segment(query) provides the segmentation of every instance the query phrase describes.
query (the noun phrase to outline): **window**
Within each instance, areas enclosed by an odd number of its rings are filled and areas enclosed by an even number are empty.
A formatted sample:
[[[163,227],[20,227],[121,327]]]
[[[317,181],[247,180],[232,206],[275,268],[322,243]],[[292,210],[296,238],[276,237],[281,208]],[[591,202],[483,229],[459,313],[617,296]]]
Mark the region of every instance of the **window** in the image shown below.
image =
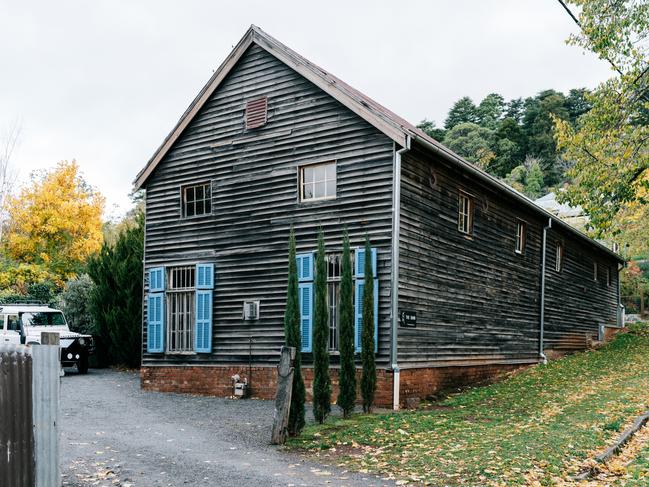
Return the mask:
[[[300,167],[300,201],[313,201],[331,199],[336,197],[336,162],[329,162],[327,163],[304,166]]]
[[[27,312],[22,314],[22,323],[27,326],[66,326],[65,318],[61,312]]]
[[[246,102],[245,119],[246,129],[253,129],[261,127],[265,125],[267,121],[267,96]]]
[[[555,270],[560,273],[563,269],[564,252],[564,248],[562,243],[558,242],[556,245],[555,260]]]
[[[593,262],[593,279],[594,281],[598,281],[598,266],[597,262]]]
[[[329,347],[330,351],[338,351],[339,338],[340,296],[340,282],[342,271],[342,260],[340,254],[327,255],[327,276],[329,323]]]
[[[459,195],[458,220],[458,230],[463,233],[469,235],[472,233],[473,221],[473,202],[471,198],[467,195],[461,192]]]
[[[521,254],[524,252],[526,243],[526,223],[518,220],[517,224],[516,237],[516,241],[515,252]]]
[[[607,287],[610,287],[611,285],[611,274],[610,267],[607,267],[606,270],[606,283]]]
[[[167,269],[167,282],[166,305],[167,315],[166,319],[167,325],[167,347],[169,352],[186,352],[193,351],[194,347],[193,335],[194,331],[195,297],[195,265],[179,267],[171,267]]]
[[[329,254],[326,259],[327,261],[327,277],[328,299],[329,323],[330,336],[329,337],[329,351],[338,351],[339,347],[339,340],[340,332],[339,328],[340,316],[340,284],[342,273],[342,254]],[[354,259],[352,253],[351,260],[352,270],[354,263]]]
[[[182,187],[182,208],[184,217],[192,217],[211,214],[211,182]]]

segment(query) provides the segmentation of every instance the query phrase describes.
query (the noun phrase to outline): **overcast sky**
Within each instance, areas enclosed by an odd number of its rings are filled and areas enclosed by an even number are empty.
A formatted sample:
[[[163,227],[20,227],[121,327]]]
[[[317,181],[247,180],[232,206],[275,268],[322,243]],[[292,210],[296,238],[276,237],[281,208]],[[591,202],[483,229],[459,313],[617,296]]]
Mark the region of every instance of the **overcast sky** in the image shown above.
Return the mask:
[[[530,96],[547,87],[563,91],[578,87],[593,87],[611,74],[606,64],[563,42],[576,27],[556,0],[441,0],[413,2],[397,1],[224,1],[98,0],[58,1],[0,0],[0,132],[18,121],[22,129],[13,160],[23,182],[33,169],[53,167],[60,160],[77,159],[87,180],[108,198],[107,214],[128,208],[132,181],[206,81],[252,23],[415,124],[426,117],[442,125],[449,106],[461,96],[470,95],[476,102],[490,92],[499,92],[506,98]]]

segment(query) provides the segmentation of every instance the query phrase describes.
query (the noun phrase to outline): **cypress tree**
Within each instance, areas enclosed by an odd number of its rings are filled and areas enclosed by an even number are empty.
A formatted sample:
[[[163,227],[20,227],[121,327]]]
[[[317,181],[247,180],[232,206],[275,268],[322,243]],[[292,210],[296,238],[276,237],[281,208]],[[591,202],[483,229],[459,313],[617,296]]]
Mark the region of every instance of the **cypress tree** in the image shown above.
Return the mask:
[[[340,286],[340,307],[339,340],[340,366],[339,381],[339,393],[337,401],[338,406],[342,409],[344,418],[348,418],[353,410],[356,397],[356,375],[354,341],[354,322],[352,288],[352,274],[349,239],[346,231],[343,239],[342,272]]]
[[[313,391],[313,410],[316,421],[320,423],[324,422],[331,409],[331,384],[329,372],[329,352],[328,348],[329,332],[327,294],[327,271],[326,266],[324,236],[321,228],[318,239],[318,249],[316,259],[315,292],[315,299],[313,333],[313,354],[314,368]]]
[[[376,374],[374,332],[374,279],[372,266],[371,245],[368,237],[366,236],[365,252],[363,307],[362,330],[361,335],[361,359],[362,365],[361,388],[363,407],[363,411],[367,413],[371,412],[373,406],[376,387]]]
[[[135,218],[133,226],[127,227],[120,232],[114,245],[105,241],[99,253],[89,259],[87,270],[95,285],[90,293],[89,306],[95,325],[98,339],[97,358],[101,365],[116,364],[137,367],[141,364],[142,290],[142,265],[144,234],[144,215],[140,212]]]
[[[299,294],[296,259],[296,246],[294,230],[291,228],[289,243],[287,300],[284,321],[284,325],[286,345],[296,349],[291,401],[289,413],[288,428],[289,435],[296,436],[300,433],[305,424],[305,388],[301,370],[301,340],[300,321]]]

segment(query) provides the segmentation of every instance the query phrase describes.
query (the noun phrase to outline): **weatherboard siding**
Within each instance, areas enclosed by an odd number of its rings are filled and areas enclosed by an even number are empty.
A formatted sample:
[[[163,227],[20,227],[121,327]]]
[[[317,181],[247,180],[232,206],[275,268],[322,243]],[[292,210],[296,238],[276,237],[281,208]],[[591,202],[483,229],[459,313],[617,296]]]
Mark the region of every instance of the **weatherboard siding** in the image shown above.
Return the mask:
[[[252,45],[192,121],[146,182],[146,231],[145,268],[211,261],[215,264],[212,353],[191,355],[151,354],[143,350],[143,364],[224,364],[248,362],[250,342],[252,336],[252,363],[257,364],[275,364],[284,341],[283,323],[286,295],[288,237],[291,224],[295,227],[298,251],[315,251],[318,227],[323,226],[328,252],[341,251],[343,229],[347,227],[353,247],[362,244],[367,233],[378,250],[379,300],[379,364],[386,364],[389,353],[389,298],[392,190],[393,141],[258,46]],[[298,165],[337,160],[337,199],[303,204],[298,201]],[[203,181],[212,181],[212,215],[181,219],[180,186]],[[244,110],[246,102],[262,96],[268,96],[268,123],[261,129],[245,130]],[[245,323],[241,318],[243,300],[260,299],[260,320]],[[143,344],[147,341],[145,325]]]
[[[548,222],[503,194],[487,187],[449,164],[414,147],[402,160],[399,290],[399,309],[417,311],[417,328],[398,328],[398,360],[401,367],[433,365],[527,362],[538,360],[539,338],[542,228]],[[549,234],[546,315],[546,348],[570,348],[569,344],[584,346],[586,333],[596,337],[599,323],[615,324],[616,294],[616,263],[602,252],[581,242],[561,229],[552,229]],[[474,204],[473,235],[466,236],[458,231],[458,200],[460,189],[472,195]],[[611,267],[612,285],[608,287],[587,285],[593,258]],[[566,248],[566,268],[562,274],[554,274],[554,235],[563,237]],[[523,255],[515,253],[516,224],[519,218],[527,224],[527,243]]]

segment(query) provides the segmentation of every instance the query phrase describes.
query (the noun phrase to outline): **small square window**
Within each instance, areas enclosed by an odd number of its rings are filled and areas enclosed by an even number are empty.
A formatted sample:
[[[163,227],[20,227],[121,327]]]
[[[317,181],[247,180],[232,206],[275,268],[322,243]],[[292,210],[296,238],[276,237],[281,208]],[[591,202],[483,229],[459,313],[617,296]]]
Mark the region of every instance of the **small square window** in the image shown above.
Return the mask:
[[[563,269],[564,261],[564,247],[562,243],[558,242],[556,245],[555,260],[555,270],[560,273]]]
[[[525,249],[526,243],[526,223],[522,221],[517,221],[516,239],[515,252],[519,254],[523,254]]]
[[[300,201],[313,201],[331,199],[336,198],[337,182],[336,165],[335,161],[326,163],[300,167]]]
[[[201,183],[201,184],[189,186],[185,186],[181,188],[182,202],[182,211],[183,217],[191,217],[211,214],[211,183]]]
[[[463,193],[460,193],[458,203],[458,230],[464,234],[471,235],[473,230],[473,202],[471,198],[467,195]]]

